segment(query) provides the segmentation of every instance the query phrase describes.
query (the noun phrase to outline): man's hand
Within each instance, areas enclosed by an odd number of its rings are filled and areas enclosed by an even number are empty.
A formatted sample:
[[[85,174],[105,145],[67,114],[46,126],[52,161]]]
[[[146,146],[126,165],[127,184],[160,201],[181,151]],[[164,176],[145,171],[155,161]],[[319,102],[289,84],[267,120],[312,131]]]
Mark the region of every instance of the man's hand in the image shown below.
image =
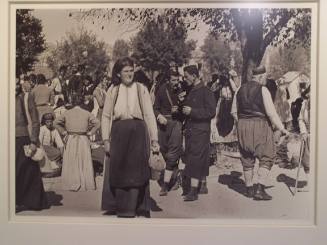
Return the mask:
[[[166,125],[167,124],[167,120],[163,115],[159,114],[157,118],[158,122],[162,125]]]
[[[154,140],[152,140],[151,143],[151,151],[154,152],[159,152],[160,151],[160,147],[158,141]]]
[[[180,93],[176,96],[178,96],[178,100],[180,101],[184,101],[186,96],[186,91],[184,91]]]
[[[279,144],[281,140],[281,135],[282,135],[281,131],[278,130],[274,132],[274,140],[275,144]]]
[[[182,109],[183,113],[183,114],[188,115],[190,115],[192,108],[188,106],[183,106],[183,111]]]
[[[177,113],[178,111],[178,106],[172,106],[171,110],[173,114],[174,113]]]

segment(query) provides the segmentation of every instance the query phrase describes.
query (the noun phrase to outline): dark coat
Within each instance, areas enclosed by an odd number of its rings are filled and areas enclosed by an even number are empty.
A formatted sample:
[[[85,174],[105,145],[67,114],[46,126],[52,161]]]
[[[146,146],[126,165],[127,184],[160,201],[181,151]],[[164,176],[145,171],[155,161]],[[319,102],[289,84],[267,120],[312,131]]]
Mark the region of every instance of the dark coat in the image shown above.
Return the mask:
[[[185,105],[192,108],[190,114],[186,120],[185,133],[185,161],[186,165],[185,170],[185,175],[192,178],[200,179],[205,176],[208,176],[209,172],[210,137],[210,125],[211,119],[215,116],[216,106],[215,98],[213,92],[201,82],[201,83],[193,87],[185,101]]]

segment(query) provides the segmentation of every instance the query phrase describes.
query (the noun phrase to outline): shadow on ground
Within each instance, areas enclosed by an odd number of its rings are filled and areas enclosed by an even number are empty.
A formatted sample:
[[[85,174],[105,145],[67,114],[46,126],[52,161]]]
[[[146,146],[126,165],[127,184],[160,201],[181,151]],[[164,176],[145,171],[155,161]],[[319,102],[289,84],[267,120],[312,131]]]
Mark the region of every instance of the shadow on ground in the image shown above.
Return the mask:
[[[284,174],[279,174],[276,178],[277,182],[281,182],[285,184],[288,188],[291,193],[293,193],[292,187],[293,188],[295,188],[296,179],[295,179]],[[299,188],[303,188],[306,184],[306,181],[298,181],[297,187]]]
[[[63,196],[61,195],[56,194],[54,191],[48,191],[50,192],[46,192],[47,197],[49,205],[52,206],[62,206],[63,204],[62,205]]]
[[[227,187],[245,196],[246,190],[245,182],[240,178],[242,175],[242,173],[237,171],[231,171],[231,173],[229,174],[223,174],[219,176],[218,181],[220,183],[224,185],[225,185],[229,186]]]

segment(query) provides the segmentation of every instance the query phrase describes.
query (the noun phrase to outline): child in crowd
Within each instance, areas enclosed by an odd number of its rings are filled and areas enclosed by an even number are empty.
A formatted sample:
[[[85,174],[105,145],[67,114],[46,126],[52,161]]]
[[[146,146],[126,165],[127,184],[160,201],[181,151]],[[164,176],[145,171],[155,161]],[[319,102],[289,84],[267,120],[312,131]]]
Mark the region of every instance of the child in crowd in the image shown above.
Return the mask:
[[[43,170],[48,168],[46,172],[42,175],[45,177],[55,177],[60,175],[61,169],[61,163],[64,149],[64,145],[60,135],[58,131],[54,128],[53,124],[54,120],[54,115],[51,113],[47,113],[42,116],[40,132],[39,137],[40,143],[46,154],[45,160],[45,164]]]

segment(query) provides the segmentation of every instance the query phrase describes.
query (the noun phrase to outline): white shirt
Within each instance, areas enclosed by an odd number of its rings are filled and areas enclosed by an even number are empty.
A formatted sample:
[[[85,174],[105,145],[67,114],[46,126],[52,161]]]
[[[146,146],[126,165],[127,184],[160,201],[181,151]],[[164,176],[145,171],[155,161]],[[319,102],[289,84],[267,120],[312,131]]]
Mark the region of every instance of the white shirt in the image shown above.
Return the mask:
[[[50,88],[54,90],[55,92],[60,93],[62,92],[62,88],[60,80],[57,76],[56,78],[55,78],[52,80]]]
[[[41,145],[54,146],[54,142],[56,144],[57,148],[60,148],[64,147],[63,141],[62,141],[61,137],[58,132],[57,129],[55,129],[51,131],[44,125],[40,128],[40,131],[39,138]]]
[[[120,84],[117,100],[114,109],[114,116],[115,120],[118,119],[132,119],[137,115],[142,115],[138,99],[137,87],[136,83],[131,84],[133,85],[127,86],[123,84]],[[137,111],[139,113],[134,113]]]

